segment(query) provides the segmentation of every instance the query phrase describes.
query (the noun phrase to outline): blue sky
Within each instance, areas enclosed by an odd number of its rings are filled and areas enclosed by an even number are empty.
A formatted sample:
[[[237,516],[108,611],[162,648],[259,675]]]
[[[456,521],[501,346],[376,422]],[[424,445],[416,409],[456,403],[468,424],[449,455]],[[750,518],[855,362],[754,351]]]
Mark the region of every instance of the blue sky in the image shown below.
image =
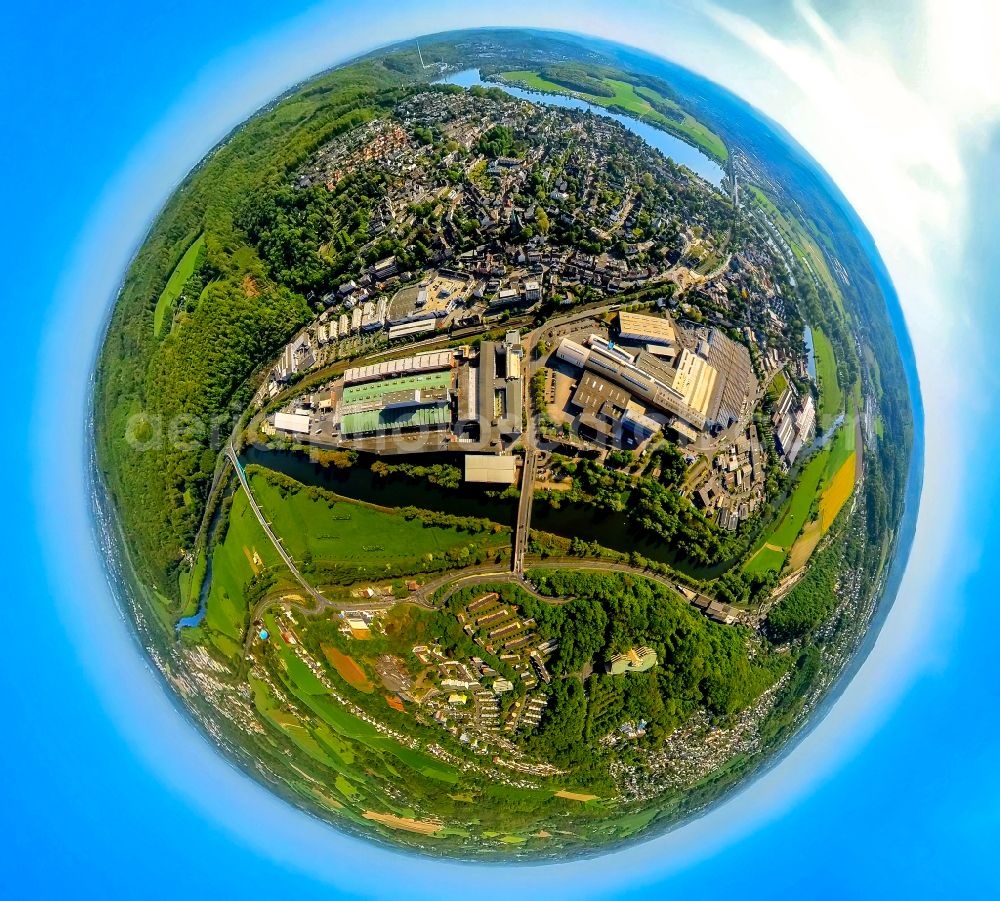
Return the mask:
[[[53,895],[72,886],[108,896],[224,893],[293,890],[305,896],[451,896],[470,883],[486,893],[544,886],[550,897],[615,897],[648,885],[664,896],[698,893],[710,897],[766,886],[777,894],[808,888],[819,897],[1000,893],[1000,880],[988,863],[1000,822],[1000,785],[994,764],[1000,745],[987,603],[996,597],[997,486],[990,465],[997,438],[992,335],[997,335],[995,237],[998,227],[1000,33],[988,4],[891,4],[844,4],[619,2],[463,4],[449,2],[376,4],[175,3],[141,8],[112,1],[98,9],[48,3],[6,10],[0,84],[6,106],[0,154],[5,163],[3,242],[9,253],[1,315],[9,338],[6,549],[11,560],[6,644],[0,663],[11,725],[2,744],[5,886],[16,897]],[[657,52],[713,77],[776,118],[827,168],[869,225],[893,276],[915,345],[927,416],[927,475],[913,564],[874,653],[832,713],[785,763],[723,808],[675,835],[616,856],[556,868],[492,871],[414,861],[345,839],[291,811],[229,767],[188,726],[153,678],[111,600],[87,526],[79,435],[94,342],[118,277],[146,224],[179,178],[232,125],[290,83],[347,55],[394,39],[465,24],[538,24],[598,34]]]

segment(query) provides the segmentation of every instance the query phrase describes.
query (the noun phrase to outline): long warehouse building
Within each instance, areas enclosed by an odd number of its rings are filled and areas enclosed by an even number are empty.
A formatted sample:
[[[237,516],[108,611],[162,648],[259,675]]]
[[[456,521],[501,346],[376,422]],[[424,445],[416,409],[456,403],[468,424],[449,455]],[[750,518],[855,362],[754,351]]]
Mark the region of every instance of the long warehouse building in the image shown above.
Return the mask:
[[[452,374],[450,370],[418,372],[382,381],[356,383],[345,387],[337,409],[340,434],[349,438],[379,434],[389,431],[408,431],[414,429],[440,429],[450,426]]]
[[[376,381],[405,375],[449,369],[454,365],[454,352],[449,351],[432,351],[400,359],[386,361],[359,367],[354,367],[345,371],[343,379],[345,385]]]
[[[681,328],[670,316],[658,316],[621,311],[616,319],[621,340],[645,345],[647,355],[663,357],[678,373],[676,380],[667,382],[683,394],[686,402],[705,414],[707,422],[726,426],[746,416],[756,401],[758,384],[748,349],[742,343],[732,340],[718,327],[690,329]],[[647,369],[648,356],[636,360],[640,368]],[[702,359],[716,374],[703,370]]]

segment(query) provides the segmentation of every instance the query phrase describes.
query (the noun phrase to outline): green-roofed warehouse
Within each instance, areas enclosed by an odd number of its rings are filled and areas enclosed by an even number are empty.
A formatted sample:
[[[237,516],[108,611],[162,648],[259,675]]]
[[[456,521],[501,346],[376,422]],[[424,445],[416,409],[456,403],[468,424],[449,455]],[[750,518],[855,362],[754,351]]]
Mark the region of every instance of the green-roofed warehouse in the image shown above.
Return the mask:
[[[445,370],[434,372],[421,373],[380,381],[348,386],[344,388],[341,404],[346,405],[377,403],[382,400],[386,395],[399,392],[430,391],[449,388],[453,377],[451,370]]]
[[[451,369],[420,372],[393,378],[344,386],[338,407],[341,437],[358,438],[388,432],[402,432],[420,429],[431,430],[449,426],[452,420],[451,391],[454,374]]]
[[[340,428],[342,436],[354,436],[374,434],[386,431],[402,431],[421,428],[441,428],[451,424],[451,410],[449,405],[435,405],[373,410],[345,414],[341,417]]]

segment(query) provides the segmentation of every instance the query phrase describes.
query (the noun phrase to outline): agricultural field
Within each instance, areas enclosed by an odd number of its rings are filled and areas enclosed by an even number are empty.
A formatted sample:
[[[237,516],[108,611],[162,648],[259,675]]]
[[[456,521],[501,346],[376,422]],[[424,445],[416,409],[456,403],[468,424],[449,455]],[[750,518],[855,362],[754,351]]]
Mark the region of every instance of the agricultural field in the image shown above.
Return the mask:
[[[822,484],[823,491],[819,503],[819,520],[823,534],[827,531],[853,492],[859,471],[861,449],[857,447],[857,432],[855,419],[856,401],[852,397],[848,402],[848,414],[843,425],[837,432],[830,446],[830,454]]]
[[[800,481],[776,526],[763,540],[743,569],[750,575],[781,570],[787,557],[791,569],[796,570],[805,565],[822,536],[829,530],[840,511],[852,495],[857,475],[856,431],[852,415],[848,415],[844,425],[840,427],[829,444],[807,464]],[[817,518],[809,520],[818,494]],[[852,400],[849,412],[854,411]]]
[[[821,496],[819,510],[821,527],[824,532],[828,530],[844,505],[850,497],[853,491],[856,477],[856,470],[857,464],[856,455],[853,451],[835,473]]]
[[[538,817],[586,809],[585,816],[600,816],[603,810],[596,795],[564,788],[565,783],[531,788],[493,785],[474,773],[463,771],[408,744],[408,735],[416,729],[401,704],[392,704],[375,689],[375,661],[386,652],[403,656],[415,640],[424,640],[440,626],[436,614],[400,604],[384,616],[383,625],[370,642],[358,642],[336,632],[335,622],[310,620],[307,627],[299,618],[295,627],[306,647],[297,648],[281,637],[288,618],[273,611],[263,614],[263,625],[271,634],[267,642],[255,642],[254,651],[268,677],[250,677],[254,706],[264,719],[310,760],[315,773],[323,773],[324,803],[351,822],[369,821],[385,828],[440,838],[469,835],[464,829],[439,822],[438,811],[449,809],[458,817],[466,816],[467,805],[487,805],[475,808],[483,836],[507,844],[523,844],[543,837],[538,834]],[[350,705],[359,703],[366,714],[388,723],[395,736],[375,727]],[[405,804],[399,801],[399,786],[405,784],[410,796]],[[310,658],[319,661],[323,676],[304,661]],[[331,695],[327,680],[348,700]],[[508,806],[495,807],[501,797]],[[312,655],[315,648],[322,650],[319,657]],[[317,642],[313,633],[325,636]]]
[[[455,768],[420,751],[403,745],[371,724],[354,715],[344,706],[333,699],[323,682],[280,637],[275,637],[261,651],[267,658],[268,669],[281,683],[313,716],[301,721],[318,730],[317,737],[336,751],[342,765],[356,764],[359,754],[374,753],[388,762],[390,772],[398,773],[400,765],[411,768],[416,773],[439,782],[453,784],[459,780],[459,773]],[[363,773],[356,767],[342,770],[343,775],[355,781],[363,778]],[[265,617],[265,624],[277,628],[274,618]]]
[[[185,252],[171,274],[164,289],[158,298],[154,311],[154,336],[158,337],[169,314],[171,314],[185,284],[193,275],[201,253],[205,245],[204,235],[200,235]]]
[[[801,474],[799,482],[792,494],[787,507],[775,530],[770,534],[769,543],[786,548],[791,546],[809,515],[811,506],[819,490],[829,457],[829,447],[815,455],[806,465]]]
[[[363,693],[371,693],[374,687],[371,681],[353,658],[336,647],[323,643],[322,647],[324,654],[329,662],[346,682]]]
[[[800,476],[797,484],[773,528],[763,536],[756,551],[744,566],[744,571],[750,574],[757,574],[771,570],[780,570],[789,551],[807,522],[824,477],[830,456],[829,445],[808,461]]]

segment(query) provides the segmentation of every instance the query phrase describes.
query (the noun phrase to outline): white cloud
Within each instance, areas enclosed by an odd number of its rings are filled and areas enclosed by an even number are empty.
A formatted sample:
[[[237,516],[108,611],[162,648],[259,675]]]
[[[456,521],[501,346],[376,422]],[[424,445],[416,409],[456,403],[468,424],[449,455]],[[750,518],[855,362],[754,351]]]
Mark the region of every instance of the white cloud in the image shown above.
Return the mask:
[[[954,578],[969,561],[955,554],[958,502],[966,473],[949,437],[974,417],[981,402],[968,388],[985,358],[984,336],[971,326],[969,305],[961,300],[971,285],[964,255],[971,228],[972,186],[969,174],[982,126],[996,110],[997,79],[987,88],[978,83],[997,67],[995,50],[982,67],[968,65],[970,53],[986,53],[985,43],[998,41],[995,10],[977,19],[977,30],[992,35],[968,43],[969,25],[955,26],[955,8],[933,3],[912,12],[928,25],[917,30],[905,47],[899,47],[891,18],[880,20],[860,15],[837,31],[809,5],[799,1],[780,34],[747,17],[714,5],[708,9],[715,23],[742,42],[762,64],[742,86],[743,96],[783,123],[831,174],[871,231],[897,287],[916,352],[928,424],[924,497],[912,562],[897,605],[871,666],[898,665],[900,656],[909,655],[935,624],[930,586],[940,578],[947,558]],[[897,694],[908,683],[895,679],[883,690]],[[891,62],[905,55],[911,60],[906,67]]]

